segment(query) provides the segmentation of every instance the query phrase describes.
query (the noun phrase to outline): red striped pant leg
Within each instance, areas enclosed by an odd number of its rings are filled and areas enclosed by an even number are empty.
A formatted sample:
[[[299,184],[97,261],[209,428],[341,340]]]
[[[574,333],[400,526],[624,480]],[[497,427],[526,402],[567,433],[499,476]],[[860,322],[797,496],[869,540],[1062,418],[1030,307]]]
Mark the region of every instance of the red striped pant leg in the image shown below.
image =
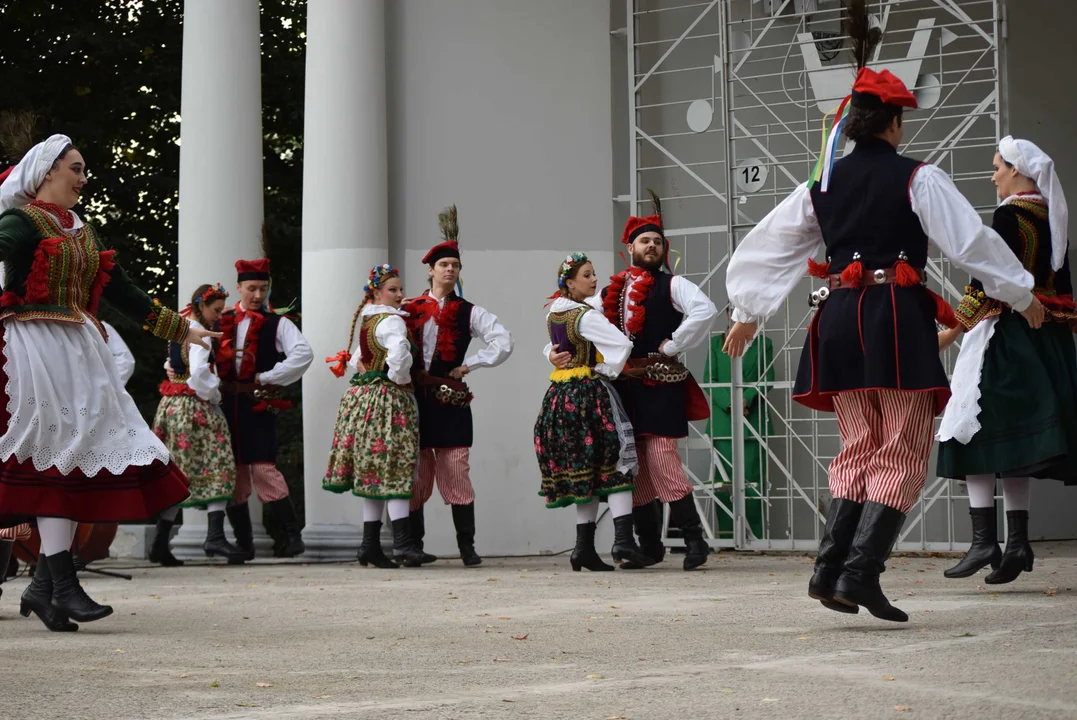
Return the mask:
[[[882,417],[873,391],[839,392],[833,399],[843,446],[829,467],[829,485],[832,497],[863,503],[867,498],[867,478],[872,459],[879,446],[882,430]]]
[[[635,436],[637,455],[637,471],[633,481],[634,485],[633,494],[633,506],[637,507],[649,504],[658,496],[652,480],[651,466],[648,457],[647,448],[651,440],[656,439],[651,436]]]
[[[235,483],[231,503],[233,505],[240,505],[247,502],[252,492],[252,483],[251,476],[252,466],[248,464],[237,464],[237,468]]]
[[[429,448],[419,451],[416,475],[412,490],[413,494],[409,506],[412,512],[419,510],[432,496],[437,468],[437,451]]]
[[[249,466],[251,482],[258,495],[259,499],[264,503],[272,502],[286,498],[290,493],[285,479],[274,463],[254,463]]]
[[[644,454],[647,458],[652,486],[658,498],[665,504],[680,500],[693,492],[693,488],[687,478],[678,449],[678,439],[669,437],[648,437]]]
[[[918,500],[925,484],[934,432],[935,398],[933,392],[918,392],[894,390],[879,390],[879,395],[882,412],[884,439],[875,455],[868,476],[868,500],[886,505],[907,514]]]
[[[473,488],[469,475],[469,454],[470,448],[466,447],[443,448],[437,452],[437,469],[436,480],[439,493],[446,504],[451,505],[467,505],[474,502],[475,496]]]

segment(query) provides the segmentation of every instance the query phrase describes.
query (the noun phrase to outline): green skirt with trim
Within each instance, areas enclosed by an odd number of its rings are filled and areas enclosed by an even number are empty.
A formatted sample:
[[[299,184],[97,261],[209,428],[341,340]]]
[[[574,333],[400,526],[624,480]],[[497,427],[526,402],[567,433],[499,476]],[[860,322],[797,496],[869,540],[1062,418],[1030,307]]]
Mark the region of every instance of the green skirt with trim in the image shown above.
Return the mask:
[[[995,474],[1001,477],[1030,477],[1054,479],[1077,485],[1077,354],[1072,333],[1066,324],[1051,321],[1035,331],[1018,313],[1004,312],[998,322],[985,354],[980,382],[980,429],[967,445],[951,439],[940,444],[936,473],[941,477],[963,479],[972,474]]]

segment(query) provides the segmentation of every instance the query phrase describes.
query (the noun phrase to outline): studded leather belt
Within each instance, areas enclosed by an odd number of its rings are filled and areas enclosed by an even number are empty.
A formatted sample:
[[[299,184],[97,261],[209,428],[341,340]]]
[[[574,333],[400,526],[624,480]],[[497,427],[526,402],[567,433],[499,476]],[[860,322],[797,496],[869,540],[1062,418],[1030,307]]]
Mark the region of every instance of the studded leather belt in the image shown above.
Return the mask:
[[[863,287],[874,285],[880,285],[893,284],[897,283],[897,272],[893,269],[879,269],[871,271],[866,271],[863,277],[859,283],[853,284],[845,282],[840,274],[831,274],[828,278],[828,287],[830,290]],[[920,284],[926,284],[926,280],[921,272],[921,277]]]

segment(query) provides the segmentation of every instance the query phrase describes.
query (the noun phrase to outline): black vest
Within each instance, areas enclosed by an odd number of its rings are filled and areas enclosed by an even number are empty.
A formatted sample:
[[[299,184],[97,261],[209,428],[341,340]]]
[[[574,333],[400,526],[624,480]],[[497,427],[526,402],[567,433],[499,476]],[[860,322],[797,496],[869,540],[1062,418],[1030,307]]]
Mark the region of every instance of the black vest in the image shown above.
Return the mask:
[[[635,434],[678,438],[687,436],[688,430],[684,383],[645,384],[642,380],[621,379],[614,383],[633,425]],[[633,342],[632,358],[642,358],[657,352],[663,340],[670,339],[683,320],[683,314],[674,309],[671,292],[672,275],[662,272],[653,272],[655,281],[642,304],[645,314],[643,327],[639,334],[631,338]],[[622,295],[618,300],[618,328],[627,333],[623,325],[624,294],[630,290],[631,277],[622,288]],[[610,288],[607,287],[601,292],[604,300]]]
[[[910,186],[920,161],[899,155],[890,143],[874,139],[858,142],[852,154],[835,162],[828,192],[822,193],[817,185],[811,189],[811,197],[829,259],[831,273],[839,273],[859,255],[863,268],[863,287],[834,290],[815,313],[802,351],[793,397],[802,404],[817,410],[833,411],[833,396],[837,393],[873,389],[890,389],[936,393],[938,411],[949,397],[948,381],[938,355],[934,300],[926,288],[918,284],[911,287],[871,283],[872,270],[893,268],[903,251],[910,266],[922,273],[927,261],[928,239],[910,203]]]
[[[182,345],[175,343],[170,343],[169,352],[169,363],[172,370],[175,375],[185,377],[189,376],[189,368],[187,362],[187,353]]]
[[[471,447],[473,443],[473,419],[470,407],[446,406],[437,402],[429,390],[421,389],[416,393],[419,412],[419,443],[421,449],[436,448]],[[458,309],[452,328],[438,326],[438,340],[442,341],[442,334],[448,332],[453,337],[451,358],[442,358],[438,346],[434,348],[429,373],[438,377],[447,377],[452,370],[462,365],[472,338],[470,326],[471,315],[474,305],[453,293],[445,299],[446,304],[457,301]]]
[[[252,409],[255,401],[252,395],[223,393],[222,407],[228,422],[237,463],[243,464],[262,463],[275,463],[277,454],[276,414],[271,412],[253,413]],[[255,349],[255,374],[269,371],[285,357],[276,350],[276,337],[280,318],[277,314],[262,311],[263,319]],[[239,382],[254,382],[254,376],[237,378]],[[227,309],[226,314],[235,312]],[[246,352],[249,348],[240,348]],[[235,342],[234,336],[230,339]]]
[[[823,194],[816,185],[811,191],[811,198],[825,243],[832,273],[839,273],[852,262],[854,253],[860,253],[865,271],[892,267],[903,250],[906,254],[909,264],[920,271],[926,266],[929,241],[910,203],[909,189],[913,175],[922,162],[898,154],[889,142],[873,139],[857,143],[851,154],[835,163],[828,192]]]

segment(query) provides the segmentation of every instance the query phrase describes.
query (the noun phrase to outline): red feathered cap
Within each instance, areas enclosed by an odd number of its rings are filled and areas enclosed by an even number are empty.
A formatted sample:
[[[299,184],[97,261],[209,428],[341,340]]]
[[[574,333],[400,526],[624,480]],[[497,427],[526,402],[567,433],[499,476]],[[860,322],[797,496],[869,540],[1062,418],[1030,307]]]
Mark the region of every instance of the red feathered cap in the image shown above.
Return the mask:
[[[917,110],[918,104],[916,98],[900,79],[887,70],[877,72],[865,67],[860,69],[852,90],[851,103],[853,107],[865,109],[876,109],[884,105],[890,105]]]
[[[236,261],[235,265],[238,275],[237,282],[243,282],[253,280],[259,281],[260,280],[268,281],[270,278],[270,263],[269,259],[264,258],[256,260],[240,260]]]
[[[448,257],[460,259],[459,243],[455,240],[449,240],[438,244],[429,250],[422,260],[422,264],[433,265],[440,259]]]
[[[622,236],[622,244],[629,244],[637,237],[646,232],[656,232],[664,236],[661,216],[656,214],[644,217],[629,217],[626,223]]]

